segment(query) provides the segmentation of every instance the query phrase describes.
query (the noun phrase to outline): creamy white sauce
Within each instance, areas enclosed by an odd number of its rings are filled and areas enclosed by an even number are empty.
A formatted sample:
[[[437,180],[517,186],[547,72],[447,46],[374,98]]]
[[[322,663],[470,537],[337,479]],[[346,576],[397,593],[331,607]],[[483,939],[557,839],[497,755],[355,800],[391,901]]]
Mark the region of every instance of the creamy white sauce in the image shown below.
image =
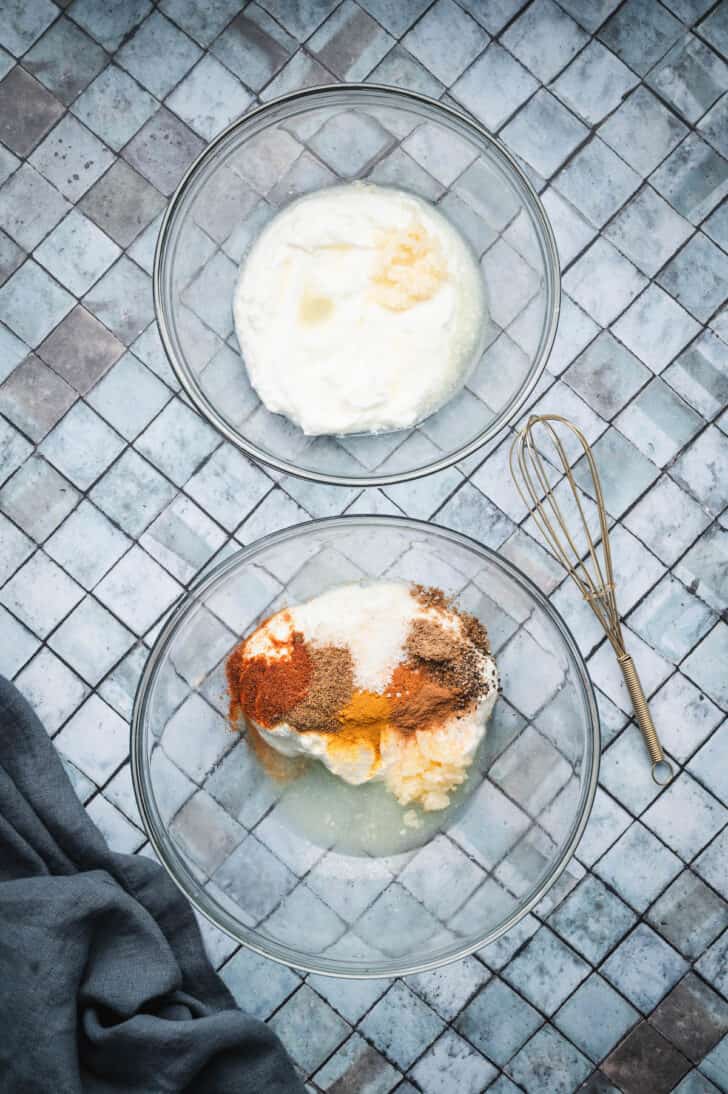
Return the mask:
[[[268,410],[285,415],[310,435],[387,431],[411,427],[444,404],[463,385],[476,361],[484,334],[485,310],[483,283],[476,259],[457,229],[432,205],[408,192],[356,181],[318,191],[290,204],[266,226],[243,261],[234,301],[235,327],[251,382]]]

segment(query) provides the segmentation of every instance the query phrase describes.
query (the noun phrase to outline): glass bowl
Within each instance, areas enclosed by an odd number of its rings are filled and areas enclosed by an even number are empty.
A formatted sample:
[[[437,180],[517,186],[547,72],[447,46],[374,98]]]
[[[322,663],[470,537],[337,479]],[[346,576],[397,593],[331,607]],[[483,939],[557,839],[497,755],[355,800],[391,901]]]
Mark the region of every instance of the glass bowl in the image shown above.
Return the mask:
[[[510,563],[462,534],[404,518],[357,516],[316,521],[278,532],[227,558],[199,582],[174,611],[156,641],[139,684],[132,719],[132,771],[137,800],[146,830],[159,858],[194,906],[225,932],[260,953],[307,971],[349,977],[389,977],[429,969],[471,953],[511,929],[544,895],[567,865],[585,826],[595,792],[599,758],[599,722],[593,690],[575,642],[561,618],[536,587]],[[224,662],[240,637],[278,607],[308,599],[342,582],[377,578],[438,585],[487,624],[503,687],[467,789],[457,806],[435,817],[437,827],[398,854],[349,854],[291,823],[298,780],[283,785],[266,774],[244,736],[228,728]],[[367,787],[345,788],[349,795],[367,792]]]
[[[229,440],[254,459],[296,476],[341,485],[380,485],[418,477],[442,469],[476,451],[518,415],[544,369],[557,330],[561,277],[555,240],[541,202],[512,156],[478,124],[443,104],[414,93],[373,85],[346,85],[309,89],[281,98],[250,112],[221,133],[193,163],[172,199],[160,229],[154,267],[154,300],[161,338],[177,377],[197,409]],[[433,202],[461,230],[480,260],[489,313],[482,354],[465,388],[415,428],[390,433],[310,437],[282,416],[268,412],[251,386],[233,327],[232,299],[240,261],[269,218],[288,203],[313,190],[355,178],[398,186]]]

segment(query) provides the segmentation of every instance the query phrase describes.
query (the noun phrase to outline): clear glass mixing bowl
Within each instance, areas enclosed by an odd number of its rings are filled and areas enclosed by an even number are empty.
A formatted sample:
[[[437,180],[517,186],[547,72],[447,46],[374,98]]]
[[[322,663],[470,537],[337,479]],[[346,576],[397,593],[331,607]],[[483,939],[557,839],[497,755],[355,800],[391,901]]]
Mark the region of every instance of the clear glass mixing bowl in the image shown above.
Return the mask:
[[[442,104],[418,94],[374,85],[345,85],[304,90],[269,103],[238,120],[213,141],[190,168],[169,205],[159,236],[154,269],[154,304],[163,344],[182,386],[200,412],[231,441],[250,456],[287,473],[334,484],[377,485],[411,479],[439,470],[474,452],[516,418],[543,371],[556,333],[560,295],[559,263],[554,237],[542,204],[507,149],[472,120]],[[285,417],[268,412],[251,387],[233,328],[232,299],[240,261],[266,222],[287,203],[323,186],[360,178],[405,188],[434,203],[464,234],[479,258],[489,310],[484,349],[465,388],[416,428],[383,434],[308,437]]]
[[[568,863],[587,821],[596,787],[599,756],[598,713],[586,668],[568,628],[536,587],[507,561],[463,535],[405,518],[363,516],[321,520],[278,532],[226,559],[195,586],[176,609],[155,643],[139,685],[132,720],[132,771],[138,803],[148,835],[161,861],[191,902],[220,928],[258,952],[300,969],[349,977],[394,976],[432,968],[465,955],[503,935],[540,900]],[[456,808],[442,815],[440,829],[402,853],[379,855],[346,854],[304,834],[291,820],[290,798],[298,783],[280,784],[264,772],[244,736],[229,730],[224,662],[240,637],[278,607],[307,599],[343,582],[377,578],[438,585],[487,624],[503,687],[466,794]]]

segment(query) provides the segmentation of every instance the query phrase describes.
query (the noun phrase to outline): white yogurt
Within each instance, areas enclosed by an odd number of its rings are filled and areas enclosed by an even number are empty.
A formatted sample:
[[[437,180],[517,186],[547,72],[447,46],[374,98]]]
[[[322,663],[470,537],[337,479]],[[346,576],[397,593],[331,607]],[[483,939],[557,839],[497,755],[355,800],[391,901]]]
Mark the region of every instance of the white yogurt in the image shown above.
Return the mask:
[[[482,344],[485,316],[483,282],[476,259],[458,230],[432,205],[407,191],[359,182],[319,190],[289,205],[264,228],[242,265],[234,301],[235,327],[251,382],[268,410],[286,415],[308,435],[378,432],[411,427],[444,404],[465,383]]]

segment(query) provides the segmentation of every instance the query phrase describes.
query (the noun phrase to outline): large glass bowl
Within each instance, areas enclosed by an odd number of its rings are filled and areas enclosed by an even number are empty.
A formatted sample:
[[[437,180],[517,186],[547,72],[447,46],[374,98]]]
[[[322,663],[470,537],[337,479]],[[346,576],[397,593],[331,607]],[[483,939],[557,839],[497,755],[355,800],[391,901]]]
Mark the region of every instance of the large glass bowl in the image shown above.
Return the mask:
[[[556,332],[560,294],[559,262],[553,234],[540,200],[508,151],[476,123],[447,106],[417,94],[374,85],[345,85],[306,90],[275,100],[241,118],[216,138],[191,166],[170,203],[159,234],[154,271],[154,300],[162,341],[179,381],[197,408],[222,434],[250,456],[287,473],[334,484],[378,485],[415,478],[445,467],[474,452],[516,418],[543,371]],[[308,437],[285,417],[268,412],[251,386],[233,327],[232,299],[240,261],[263,226],[279,209],[312,190],[357,178],[407,189],[433,202],[461,230],[479,258],[489,310],[484,349],[464,390],[415,428],[382,434]]]
[[[132,720],[132,771],[141,817],[158,856],[191,902],[220,928],[258,952],[300,969],[350,977],[394,976],[437,967],[493,941],[519,921],[544,895],[568,863],[587,821],[596,786],[599,751],[598,717],[592,687],[573,637],[549,602],[512,564],[463,535],[403,518],[364,516],[316,521],[278,532],[224,560],[190,592],[174,612],[155,643],[139,685]],[[277,607],[302,601],[343,582],[376,578],[438,585],[488,626],[503,685],[467,794],[458,808],[443,815],[442,830],[406,852],[376,856],[346,854],[305,836],[287,820],[295,781],[283,787],[264,772],[245,737],[228,728],[224,663],[239,638]]]

